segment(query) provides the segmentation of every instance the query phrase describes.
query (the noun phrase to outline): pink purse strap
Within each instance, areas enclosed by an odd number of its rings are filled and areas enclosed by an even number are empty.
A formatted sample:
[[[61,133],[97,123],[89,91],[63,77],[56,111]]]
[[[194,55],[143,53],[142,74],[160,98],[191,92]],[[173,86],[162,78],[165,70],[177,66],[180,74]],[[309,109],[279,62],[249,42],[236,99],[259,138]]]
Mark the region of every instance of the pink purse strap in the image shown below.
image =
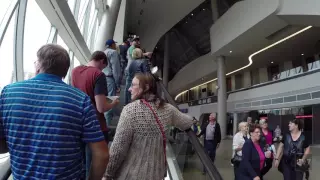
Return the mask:
[[[162,134],[163,140],[164,156],[165,164],[166,166],[166,137],[165,133],[164,128],[156,113],[148,102],[144,99],[140,100],[151,110],[154,116],[159,127]]]

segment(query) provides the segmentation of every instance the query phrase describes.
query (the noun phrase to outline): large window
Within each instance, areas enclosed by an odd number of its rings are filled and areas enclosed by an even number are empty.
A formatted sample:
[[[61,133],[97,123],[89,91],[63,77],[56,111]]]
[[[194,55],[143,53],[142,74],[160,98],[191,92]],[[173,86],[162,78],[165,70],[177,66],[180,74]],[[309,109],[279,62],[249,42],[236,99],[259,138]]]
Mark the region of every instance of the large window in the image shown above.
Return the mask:
[[[1,61],[0,72],[0,92],[4,86],[11,83],[15,81],[14,70],[14,63],[13,58],[14,50],[13,52],[14,46],[14,31],[15,23],[16,11],[15,13],[11,19],[3,40],[1,45],[0,46],[0,57]]]
[[[66,45],[64,41],[60,36],[59,34],[57,37],[57,44],[62,46],[65,50],[69,51],[69,49],[67,45]]]
[[[24,53],[23,59],[24,73],[24,79],[28,79],[33,77],[35,74],[34,61],[38,59],[37,58],[36,54],[39,48],[47,43],[47,40],[49,36],[51,27],[51,24],[43,13],[39,6],[38,5],[35,0],[29,0],[27,6],[25,21],[24,38]]]
[[[74,67],[80,66],[80,62],[74,55]]]
[[[74,12],[76,0],[68,0],[68,4],[70,9],[73,14]]]
[[[10,0],[1,0],[0,11],[0,25],[2,21],[4,16],[7,11],[7,10],[12,2],[14,3],[14,1]]]

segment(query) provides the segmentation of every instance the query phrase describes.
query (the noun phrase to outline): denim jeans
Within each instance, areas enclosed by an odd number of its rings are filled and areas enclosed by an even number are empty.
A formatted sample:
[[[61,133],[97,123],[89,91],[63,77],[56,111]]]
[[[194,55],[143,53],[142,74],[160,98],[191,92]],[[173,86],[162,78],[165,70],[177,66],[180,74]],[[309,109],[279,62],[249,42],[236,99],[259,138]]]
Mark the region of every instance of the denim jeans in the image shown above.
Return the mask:
[[[129,89],[131,85],[132,81],[132,79],[126,71],[126,78],[125,93],[125,105],[131,102],[131,92],[129,92]]]
[[[205,150],[213,163],[214,163],[216,154],[216,150],[217,144],[215,141],[211,140],[204,140],[204,146]],[[203,172],[206,172],[206,170],[204,166],[203,167]]]
[[[112,77],[106,77],[107,81],[108,92],[108,96],[116,96],[116,91],[117,89],[114,78]],[[113,118],[113,109],[111,109],[105,113],[105,117],[107,122],[107,125],[110,126],[111,124],[111,122]]]

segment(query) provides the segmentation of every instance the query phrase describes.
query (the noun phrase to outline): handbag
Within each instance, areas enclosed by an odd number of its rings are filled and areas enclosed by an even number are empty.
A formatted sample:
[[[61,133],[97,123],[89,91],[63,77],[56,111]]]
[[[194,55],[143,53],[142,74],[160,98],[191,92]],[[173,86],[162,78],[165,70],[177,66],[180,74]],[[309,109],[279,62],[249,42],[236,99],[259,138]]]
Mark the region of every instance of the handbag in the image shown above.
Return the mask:
[[[242,160],[242,156],[239,156],[236,152],[234,156],[231,160],[231,163],[238,166]]]
[[[235,151],[235,154],[233,158],[231,159],[231,163],[237,166],[239,165],[242,160],[242,156],[239,156]],[[243,137],[245,141],[247,140]]]
[[[156,113],[151,106],[145,99],[141,99],[142,103],[144,103],[152,112],[155,118],[161,132],[163,138],[163,142],[164,156],[164,160],[165,168],[167,168],[166,153],[166,137],[163,125],[159,119]],[[166,173],[165,176],[166,178]]]

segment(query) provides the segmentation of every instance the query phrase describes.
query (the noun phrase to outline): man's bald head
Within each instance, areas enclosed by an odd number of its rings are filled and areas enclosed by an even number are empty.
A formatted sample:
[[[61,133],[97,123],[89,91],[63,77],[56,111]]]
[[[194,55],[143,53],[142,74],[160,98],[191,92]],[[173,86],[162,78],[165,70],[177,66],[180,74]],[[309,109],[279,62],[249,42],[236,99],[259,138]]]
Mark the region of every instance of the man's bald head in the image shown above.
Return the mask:
[[[211,113],[209,117],[209,121],[216,121],[216,113],[214,112],[215,113]]]

